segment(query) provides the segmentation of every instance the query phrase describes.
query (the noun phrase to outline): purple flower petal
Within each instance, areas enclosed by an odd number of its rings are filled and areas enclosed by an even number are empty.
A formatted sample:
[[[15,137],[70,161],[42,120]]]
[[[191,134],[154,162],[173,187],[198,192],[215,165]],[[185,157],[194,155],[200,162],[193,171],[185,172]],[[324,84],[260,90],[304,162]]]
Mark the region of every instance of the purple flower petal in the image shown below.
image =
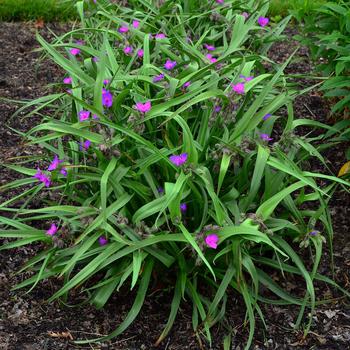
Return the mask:
[[[50,227],[46,232],[46,234],[52,236],[58,231],[58,227],[53,223],[53,225],[52,223]]]
[[[172,61],[169,59],[168,58],[165,64],[164,63],[164,68],[167,70],[172,70],[177,64],[177,62],[176,61]]]
[[[136,103],[136,106],[135,106],[138,111],[142,113],[145,113],[151,110],[151,101],[146,101],[145,103],[141,103],[141,102]]]
[[[207,246],[213,249],[216,249],[218,244],[219,238],[217,234],[208,234],[205,239],[205,244],[206,242]]]
[[[268,25],[269,21],[269,18],[265,17],[261,17],[263,16],[259,17],[258,22],[258,24],[262,27],[266,27],[264,26]]]
[[[99,241],[99,245],[103,246],[107,244],[108,243],[108,239],[104,236],[100,236],[98,240]]]
[[[183,153],[179,155],[173,155],[169,157],[169,159],[174,165],[179,166],[183,165],[187,160],[188,159],[188,155],[187,153]]]
[[[238,94],[244,94],[245,92],[245,88],[244,83],[239,83],[235,84],[231,84],[231,86],[234,92],[236,92]]]

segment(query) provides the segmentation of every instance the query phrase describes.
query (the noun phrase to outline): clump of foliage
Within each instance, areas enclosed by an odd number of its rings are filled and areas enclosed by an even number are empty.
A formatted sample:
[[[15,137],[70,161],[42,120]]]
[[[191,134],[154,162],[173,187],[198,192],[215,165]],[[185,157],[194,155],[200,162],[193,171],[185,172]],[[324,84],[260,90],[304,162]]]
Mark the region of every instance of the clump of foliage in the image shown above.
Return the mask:
[[[303,13],[295,13],[296,17],[303,23],[302,29],[303,33],[296,38],[309,47],[312,57],[315,61],[316,65],[316,70],[328,78],[321,87],[321,90],[325,91],[325,96],[337,100],[332,109],[333,114],[343,112],[347,114],[350,104],[350,5],[348,1],[341,0],[336,2],[327,2],[323,6],[313,9],[309,16],[304,16]]]
[[[15,288],[35,287],[41,280],[56,276],[64,276],[64,284],[49,300],[65,297],[75,287],[98,308],[103,307],[113,293],[126,285],[138,290],[133,305],[125,319],[113,333],[94,341],[107,339],[121,334],[138,315],[149,290],[152,278],[163,279],[163,284],[174,291],[168,323],[156,343],[161,342],[170,331],[183,299],[193,304],[192,324],[195,334],[212,342],[210,328],[225,319],[227,298],[230,291],[245,304],[249,323],[248,350],[253,338],[256,314],[263,319],[260,303],[295,304],[301,309],[295,327],[301,327],[306,308],[311,316],[304,326],[307,333],[316,303],[314,280],[320,280],[335,285],[331,280],[317,273],[323,242],[332,240],[332,227],[327,204],[337,182],[346,185],[346,181],[328,175],[303,171],[302,164],[311,155],[323,160],[311,138],[296,136],[295,129],[304,125],[331,128],[313,121],[294,119],[292,101],[297,93],[289,87],[283,71],[288,62],[282,66],[274,65],[268,73],[262,64],[269,59],[258,54],[268,49],[272,38],[282,31],[286,22],[271,30],[266,16],[268,5],[255,2],[189,1],[150,2],[141,0],[132,0],[129,5],[78,1],[76,5],[82,22],[81,27],[63,35],[50,45],[38,34],[38,39],[46,53],[67,72],[58,92],[31,102],[27,107],[37,105],[33,113],[41,113],[48,106],[51,114],[43,116],[43,122],[27,133],[28,143],[41,145],[48,152],[37,170],[23,164],[5,164],[10,168],[27,176],[0,187],[6,190],[27,186],[21,193],[1,204],[1,208],[6,214],[0,218],[0,235],[10,240],[1,250],[36,243],[41,244],[43,251],[28,262],[24,268],[37,272]],[[282,272],[281,279],[293,274],[300,276],[305,286],[304,297],[292,295],[270,277],[270,269]],[[307,268],[295,248],[297,242],[302,247],[310,247]],[[319,178],[333,181],[322,187],[315,182]],[[276,297],[265,296],[261,287],[270,291]],[[283,118],[277,113],[282,107],[288,112]],[[34,200],[41,202],[39,210],[31,206]],[[312,209],[304,209],[311,201]]]
[[[0,0],[0,21],[18,21],[35,20],[40,19],[46,21],[66,21],[72,19],[77,18],[75,9],[71,1],[63,0]]]
[[[274,16],[282,17],[286,16],[291,12],[298,11],[299,13],[302,12],[305,16],[309,13],[314,9],[319,7],[327,1],[325,0],[270,0],[269,15]]]

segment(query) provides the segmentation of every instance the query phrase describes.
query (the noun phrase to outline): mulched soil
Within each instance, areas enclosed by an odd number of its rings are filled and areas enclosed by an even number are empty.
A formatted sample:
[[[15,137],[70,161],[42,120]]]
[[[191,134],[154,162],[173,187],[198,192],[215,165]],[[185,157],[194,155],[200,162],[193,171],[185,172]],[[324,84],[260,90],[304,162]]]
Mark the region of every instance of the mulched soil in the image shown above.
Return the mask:
[[[57,302],[49,304],[44,302],[63,281],[55,280],[45,281],[29,294],[18,291],[14,292],[9,289],[29,275],[13,275],[35,252],[38,247],[24,247],[16,250],[0,252],[0,349],[9,350],[98,349],[128,350],[153,349],[153,345],[165,325],[170,308],[172,292],[158,291],[154,285],[152,296],[147,298],[141,313],[137,319],[123,335],[111,341],[96,345],[78,346],[70,342],[70,337],[77,339],[91,338],[111,332],[121,321],[132,304],[134,293],[125,290],[113,298],[103,310],[97,310],[87,305],[75,308],[62,305]],[[293,331],[292,327],[298,313],[298,308],[262,305],[268,329],[258,322],[253,349],[350,349],[350,313],[349,302],[338,292],[320,283],[315,286],[319,298],[337,298],[333,303],[319,306],[313,318],[312,331],[304,341],[300,332]],[[0,23],[0,96],[10,99],[30,99],[46,94],[46,84],[62,81],[63,72],[50,62],[39,62],[39,54],[32,51],[36,46],[34,24]],[[340,187],[329,204],[334,222],[335,280],[344,287],[349,289],[350,255],[350,241],[347,236],[350,224],[350,197]],[[26,131],[38,123],[39,118],[19,119],[9,119],[13,112],[17,109],[16,105],[0,100],[0,163],[15,157],[41,152],[39,148],[28,148],[14,132],[3,125],[7,124],[22,131]],[[192,331],[190,302],[183,304],[170,336],[157,349],[201,349],[200,344]],[[233,330],[233,350],[243,349],[248,333],[244,325],[244,308],[242,299],[235,294],[231,294],[228,303],[228,324]],[[295,105],[296,117],[316,119],[323,122],[327,121],[329,108],[322,96],[314,92],[297,98]],[[270,56],[277,62],[283,62],[297,46],[291,39],[294,30],[287,30],[288,39],[274,45]],[[330,170],[336,173],[344,161],[345,144],[340,144],[325,153]],[[298,61],[287,68],[289,73],[307,73],[313,71],[306,48],[301,48],[298,53]],[[213,349],[222,349],[222,337],[226,332],[224,328],[218,326],[213,333]],[[329,265],[329,253],[326,247],[320,272],[330,276]],[[15,174],[1,167],[0,184],[13,180]],[[292,277],[285,286],[292,292],[300,293],[300,283]],[[55,33],[63,33],[67,28],[61,25],[49,25]],[[323,166],[314,161],[309,166],[315,171],[323,172]],[[80,303],[79,295],[72,295],[69,301],[72,305]],[[41,34],[48,39],[52,36],[47,29],[40,29]],[[204,343],[202,349],[210,349]],[[311,84],[306,79],[304,84]]]

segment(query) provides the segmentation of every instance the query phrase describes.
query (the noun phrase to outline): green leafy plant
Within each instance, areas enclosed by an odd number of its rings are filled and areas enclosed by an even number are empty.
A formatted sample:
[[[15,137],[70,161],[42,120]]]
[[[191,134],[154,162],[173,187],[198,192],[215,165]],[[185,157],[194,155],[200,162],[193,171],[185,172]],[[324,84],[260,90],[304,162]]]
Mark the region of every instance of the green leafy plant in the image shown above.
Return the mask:
[[[221,4],[190,1],[169,1],[156,6],[142,0],[129,1],[130,9],[120,5],[76,2],[83,25],[49,44],[38,34],[38,40],[47,54],[67,72],[64,89],[70,89],[35,100],[19,110],[36,106],[31,113],[43,114],[44,108],[50,107],[51,114],[44,116],[43,122],[25,135],[29,143],[41,145],[49,153],[37,169],[26,166],[26,161],[5,166],[27,176],[0,187],[3,191],[26,186],[24,191],[1,204],[0,236],[10,240],[0,249],[9,249],[40,242],[45,250],[27,262],[24,268],[34,270],[35,274],[15,287],[32,289],[43,279],[58,276],[64,277],[64,283],[48,301],[68,297],[70,290],[78,288],[97,308],[103,307],[113,293],[126,285],[137,292],[132,308],[115,331],[94,341],[109,339],[122,333],[136,318],[149,291],[151,278],[158,278],[173,289],[173,299],[168,321],[156,344],[165,338],[173,325],[181,303],[185,298],[193,304],[192,326],[198,337],[204,336],[212,343],[210,328],[225,319],[227,293],[231,290],[241,296],[246,307],[249,330],[246,349],[252,344],[256,313],[263,318],[260,303],[294,304],[301,308],[295,327],[301,327],[306,309],[313,311],[317,302],[313,283],[318,280],[337,286],[333,281],[317,273],[324,241],[332,242],[332,227],[327,204],[337,184],[348,185],[345,180],[328,175],[303,171],[302,164],[311,154],[324,162],[311,137],[297,137],[294,132],[301,126],[319,127],[336,132],[330,127],[314,121],[294,119],[292,101],[297,93],[288,86],[283,70],[289,62],[266,73],[261,62],[268,59],[258,53],[265,53],[271,43],[271,31],[257,23],[266,14],[267,5],[253,7],[254,3]],[[304,297],[291,295],[271,278],[266,267],[283,273],[299,275],[306,285]],[[303,247],[311,246],[313,267],[309,271],[295,249],[298,243]],[[276,298],[267,297],[260,289],[264,285]],[[320,187],[315,179],[331,180],[327,186]],[[286,118],[276,114],[282,107],[288,109]],[[39,209],[30,206],[39,197],[42,203]],[[241,13],[249,6],[251,11],[248,18]],[[312,209],[304,210],[303,204],[313,202]],[[261,45],[251,52],[256,37]],[[312,317],[304,327],[307,334]],[[274,32],[278,33],[282,27],[275,26]],[[19,207],[17,200],[26,198]],[[228,336],[225,340],[226,349],[230,341]]]
[[[301,27],[304,35],[298,35],[296,38],[309,47],[312,57],[316,63],[316,71],[321,73],[328,78],[321,87],[321,91],[325,91],[325,96],[333,99],[335,102],[332,108],[332,113],[338,113],[342,112],[348,114],[348,110],[350,103],[349,89],[350,85],[350,80],[349,76],[350,70],[350,7],[348,1],[339,1],[336,3],[332,2],[328,2],[318,8],[313,9],[309,16],[304,16],[296,11],[295,16],[304,24]]]

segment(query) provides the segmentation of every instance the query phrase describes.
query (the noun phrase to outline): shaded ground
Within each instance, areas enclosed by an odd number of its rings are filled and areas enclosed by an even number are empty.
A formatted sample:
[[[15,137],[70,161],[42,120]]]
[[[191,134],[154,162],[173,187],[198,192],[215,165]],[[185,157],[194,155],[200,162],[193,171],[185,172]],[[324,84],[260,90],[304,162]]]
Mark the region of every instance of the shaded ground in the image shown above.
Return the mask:
[[[124,350],[152,349],[166,322],[170,308],[172,292],[160,292],[153,286],[152,296],[147,298],[141,314],[133,324],[120,338],[100,345],[75,346],[69,339],[91,338],[111,332],[121,321],[132,304],[134,295],[126,290],[112,299],[104,310],[96,310],[87,305],[79,308],[66,307],[57,303],[48,304],[44,302],[62,281],[49,280],[42,283],[31,294],[25,294],[21,291],[11,292],[10,288],[27,276],[12,275],[39,247],[28,247],[15,250],[0,252],[0,317],[0,349],[13,350],[103,349]],[[267,325],[266,331],[259,322],[256,333],[253,349],[350,349],[350,314],[349,301],[341,297],[339,293],[320,283],[315,287],[319,298],[339,298],[332,303],[319,307],[313,318],[312,332],[304,342],[301,334],[292,330],[298,312],[298,307],[263,306]],[[56,67],[50,63],[38,66],[38,55],[31,51],[36,45],[34,36],[35,30],[31,25],[0,23],[0,96],[12,99],[35,98],[45,93],[45,84],[61,81],[63,73]],[[339,189],[330,203],[334,224],[335,276],[338,283],[346,288],[350,288],[350,241],[348,237],[350,222],[350,197]],[[28,148],[13,131],[3,127],[17,107],[7,102],[0,102],[0,148],[0,163],[13,157],[40,152],[39,148],[33,149]],[[192,331],[190,302],[183,304],[171,334],[158,349],[200,349],[200,344]],[[228,325],[233,328],[233,349],[238,350],[243,348],[248,335],[247,329],[243,327],[244,315],[243,301],[235,294],[231,294],[228,303]],[[323,122],[327,120],[328,108],[322,97],[314,93],[297,98],[295,112],[297,117],[318,119]],[[336,173],[343,162],[345,145],[341,144],[327,152],[328,164],[332,171]],[[292,41],[288,40],[273,46],[272,58],[282,63],[294,49]],[[299,53],[300,60],[289,67],[289,72],[309,72],[312,68],[306,51],[303,47]],[[16,119],[10,120],[10,125],[24,132],[40,121],[36,118],[22,120]],[[213,333],[213,349],[222,349],[222,336],[227,330],[217,327]],[[296,279],[290,278],[285,284],[290,291],[297,293],[303,288]],[[329,275],[329,254],[326,248],[320,272]],[[5,183],[13,178],[14,174],[1,168],[0,183]],[[324,172],[322,166],[315,161],[309,165],[316,171]],[[75,305],[82,301],[78,295],[72,295],[70,302]],[[51,36],[47,30],[43,30],[42,35]],[[55,27],[55,31],[64,31],[64,28]],[[202,349],[209,349],[204,343]]]

